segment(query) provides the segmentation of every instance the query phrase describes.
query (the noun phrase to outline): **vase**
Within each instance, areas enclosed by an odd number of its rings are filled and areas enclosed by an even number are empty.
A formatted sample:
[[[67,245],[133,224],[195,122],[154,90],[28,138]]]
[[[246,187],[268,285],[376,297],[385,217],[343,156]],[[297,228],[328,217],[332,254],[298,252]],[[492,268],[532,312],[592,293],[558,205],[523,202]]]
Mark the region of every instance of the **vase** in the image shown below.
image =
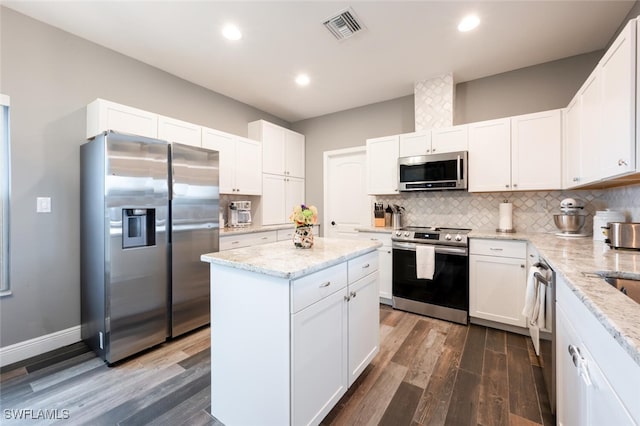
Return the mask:
[[[294,232],[293,237],[294,246],[298,248],[310,248],[314,245],[313,227],[310,225],[306,226],[300,226],[296,227]]]

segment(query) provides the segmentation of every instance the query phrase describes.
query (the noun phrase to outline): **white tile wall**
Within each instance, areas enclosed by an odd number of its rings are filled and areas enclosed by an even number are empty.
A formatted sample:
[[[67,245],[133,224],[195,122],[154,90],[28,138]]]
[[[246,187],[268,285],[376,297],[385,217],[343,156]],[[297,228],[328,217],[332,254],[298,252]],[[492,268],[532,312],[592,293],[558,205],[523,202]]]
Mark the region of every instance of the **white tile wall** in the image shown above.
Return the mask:
[[[640,184],[635,185],[610,189],[606,191],[605,199],[607,202],[607,207],[613,210],[618,210],[624,212],[626,215],[626,220],[634,222],[640,222]]]
[[[433,128],[447,127],[453,125],[453,113],[455,94],[455,87],[453,79],[453,74],[449,73],[438,76],[430,79],[419,81],[414,83],[415,131],[426,130]]]
[[[553,213],[560,213],[560,201],[569,197],[582,200],[585,204],[585,212],[588,216],[583,229],[590,233],[593,226],[592,218],[596,211],[613,207],[613,198],[623,204],[629,192],[619,190],[622,194],[611,195],[613,190],[575,190],[570,191],[509,192],[499,193],[470,193],[463,191],[442,191],[405,193],[395,196],[380,196],[375,198],[378,203],[402,205],[406,210],[403,219],[403,226],[442,226],[489,230],[498,228],[499,212],[499,204],[506,199],[513,204],[513,226],[518,231],[541,232],[557,232],[553,219]],[[637,200],[640,196],[640,187],[632,191]],[[639,201],[635,201],[635,210],[637,215]]]

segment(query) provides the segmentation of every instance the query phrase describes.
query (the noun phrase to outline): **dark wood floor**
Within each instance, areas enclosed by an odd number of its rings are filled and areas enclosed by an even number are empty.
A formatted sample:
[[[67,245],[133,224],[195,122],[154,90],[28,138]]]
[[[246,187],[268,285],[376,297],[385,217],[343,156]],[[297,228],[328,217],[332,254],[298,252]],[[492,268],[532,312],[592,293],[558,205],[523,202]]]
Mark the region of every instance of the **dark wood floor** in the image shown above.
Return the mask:
[[[518,425],[555,424],[542,383],[542,376],[530,340],[522,336],[473,325],[468,327],[398,311],[382,305],[380,314],[381,350],[372,363],[322,423],[326,425]],[[80,343],[1,369],[0,381],[0,404],[2,411],[2,424],[10,425],[6,410],[27,410],[34,416],[53,413],[66,424],[119,425],[220,425],[210,414],[210,369],[209,328],[203,328],[109,368]],[[54,420],[42,420],[31,424],[50,424]]]

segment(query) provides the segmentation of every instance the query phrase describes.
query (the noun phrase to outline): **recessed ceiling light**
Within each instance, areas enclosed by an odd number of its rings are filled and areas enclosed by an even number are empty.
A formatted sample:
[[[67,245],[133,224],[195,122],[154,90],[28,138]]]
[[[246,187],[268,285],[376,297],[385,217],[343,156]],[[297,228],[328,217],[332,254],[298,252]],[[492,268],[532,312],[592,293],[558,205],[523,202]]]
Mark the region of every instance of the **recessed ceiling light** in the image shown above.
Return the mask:
[[[236,26],[232,24],[228,24],[223,27],[222,32],[223,35],[226,39],[231,40],[238,40],[242,38],[242,34],[237,26]]]
[[[305,86],[309,84],[310,83],[310,79],[308,75],[306,74],[300,74],[296,77],[295,81],[298,85],[303,86]]]
[[[469,15],[462,19],[458,26],[458,30],[461,32],[466,32],[472,30],[478,26],[480,22],[480,20],[478,16],[474,15]]]

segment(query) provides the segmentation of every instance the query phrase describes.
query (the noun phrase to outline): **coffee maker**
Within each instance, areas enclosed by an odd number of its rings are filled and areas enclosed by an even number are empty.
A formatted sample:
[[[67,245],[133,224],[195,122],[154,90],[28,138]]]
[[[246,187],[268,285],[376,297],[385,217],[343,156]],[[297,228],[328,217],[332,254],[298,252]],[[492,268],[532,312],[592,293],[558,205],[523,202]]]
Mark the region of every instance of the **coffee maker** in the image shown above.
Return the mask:
[[[228,222],[229,226],[234,227],[243,227],[250,226],[252,222],[251,215],[251,201],[233,201],[229,203],[228,212]]]

